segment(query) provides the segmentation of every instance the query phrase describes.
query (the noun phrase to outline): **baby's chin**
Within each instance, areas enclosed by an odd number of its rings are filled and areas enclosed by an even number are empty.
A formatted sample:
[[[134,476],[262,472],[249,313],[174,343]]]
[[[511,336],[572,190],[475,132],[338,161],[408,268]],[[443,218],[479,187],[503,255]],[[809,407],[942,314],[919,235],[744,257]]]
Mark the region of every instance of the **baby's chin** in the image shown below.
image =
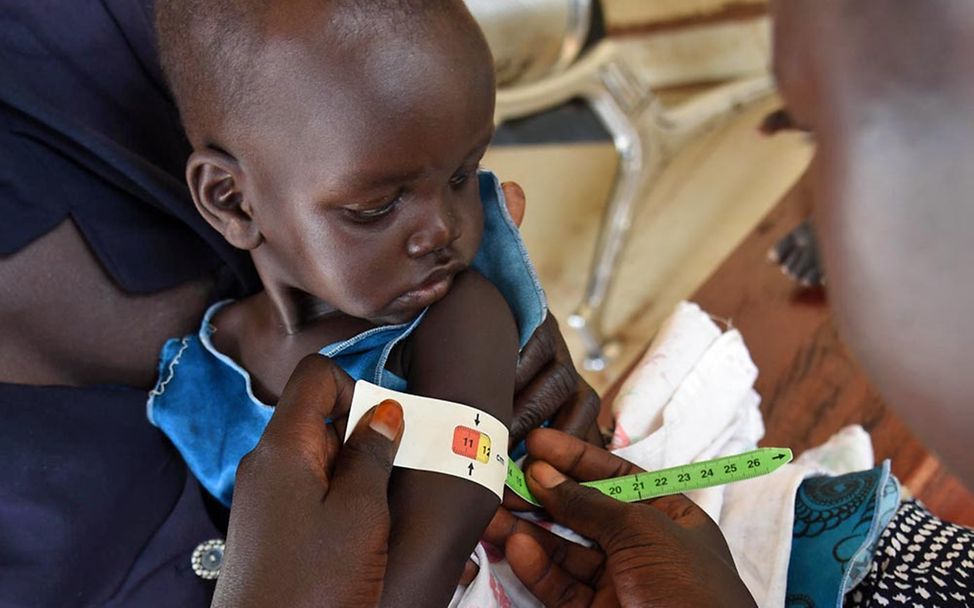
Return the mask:
[[[400,325],[407,324],[413,321],[422,313],[424,309],[407,311],[384,312],[362,318],[377,326]]]
[[[380,313],[366,317],[374,325],[397,325],[411,322],[417,318],[425,309],[446,297],[453,284],[453,276],[432,286],[412,291],[401,295],[394,300]]]

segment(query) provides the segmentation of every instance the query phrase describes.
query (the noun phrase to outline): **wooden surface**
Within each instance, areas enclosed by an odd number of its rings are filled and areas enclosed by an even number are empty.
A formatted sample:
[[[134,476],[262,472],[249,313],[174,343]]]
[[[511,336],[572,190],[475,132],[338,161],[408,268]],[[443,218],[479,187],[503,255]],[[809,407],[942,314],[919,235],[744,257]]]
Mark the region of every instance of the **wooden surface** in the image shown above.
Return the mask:
[[[760,373],[756,386],[763,399],[762,407],[767,429],[762,445],[790,446],[796,455],[827,440],[834,433],[848,424],[860,424],[871,434],[877,462],[890,457],[897,478],[935,514],[950,521],[974,527],[974,496],[952,477],[884,404],[838,337],[823,293],[804,293],[767,262],[766,254],[772,243],[793,228],[808,213],[797,188],[782,200],[691,298],[710,314],[729,320],[740,330]],[[604,396],[611,402],[614,390]]]

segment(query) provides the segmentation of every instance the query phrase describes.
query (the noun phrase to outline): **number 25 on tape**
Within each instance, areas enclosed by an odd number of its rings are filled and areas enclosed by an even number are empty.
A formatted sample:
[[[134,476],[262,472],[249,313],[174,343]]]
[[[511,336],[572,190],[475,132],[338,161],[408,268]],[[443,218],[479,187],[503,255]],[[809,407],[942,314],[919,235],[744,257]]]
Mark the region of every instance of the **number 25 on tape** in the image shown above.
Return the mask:
[[[485,463],[489,461],[491,449],[491,440],[486,434],[464,426],[456,426],[454,431],[452,443],[452,451],[459,455]]]

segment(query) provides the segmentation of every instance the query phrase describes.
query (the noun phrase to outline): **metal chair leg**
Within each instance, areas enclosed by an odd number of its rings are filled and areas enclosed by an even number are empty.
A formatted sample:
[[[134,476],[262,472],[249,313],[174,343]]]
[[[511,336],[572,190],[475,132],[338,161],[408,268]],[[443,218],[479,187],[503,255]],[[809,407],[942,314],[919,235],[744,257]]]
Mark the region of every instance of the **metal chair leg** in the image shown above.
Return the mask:
[[[603,325],[604,308],[615,276],[619,257],[625,245],[637,201],[646,198],[656,178],[686,142],[719,123],[747,104],[765,96],[773,90],[772,81],[765,75],[734,81],[716,88],[673,108],[664,108],[650,88],[629,65],[613,41],[602,42],[579,62],[561,74],[544,81],[498,92],[496,122],[539,112],[574,98],[583,98],[588,102],[611,135],[621,161],[603,217],[584,295],[568,321],[579,333],[585,348],[583,366],[590,370],[602,370],[607,363]]]

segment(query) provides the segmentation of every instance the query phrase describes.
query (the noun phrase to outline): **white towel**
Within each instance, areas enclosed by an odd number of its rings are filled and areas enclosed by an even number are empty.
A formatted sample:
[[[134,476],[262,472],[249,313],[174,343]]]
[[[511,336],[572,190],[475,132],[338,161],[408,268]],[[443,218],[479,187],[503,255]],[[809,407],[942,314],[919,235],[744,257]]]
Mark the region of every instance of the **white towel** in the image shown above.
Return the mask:
[[[739,332],[733,329],[724,332],[697,305],[683,302],[665,322],[647,352],[622,387],[613,408],[616,425],[612,443],[613,452],[649,471],[753,450],[765,432],[759,408],[760,396],[752,389],[758,373]],[[859,427],[850,427],[819,448],[806,452],[795,464],[787,465],[773,474],[744,482],[688,493],[721,527],[741,575],[759,606],[781,606],[784,602],[794,514],[795,493],[803,478],[820,473],[840,474],[872,467],[872,448],[867,434]],[[540,606],[521,584],[501,557],[478,547],[475,557],[482,569],[470,587],[458,589],[451,607]],[[549,528],[568,538],[579,539],[573,532],[554,525]]]
[[[645,355],[632,371],[621,388],[612,408],[615,420],[614,435],[609,449],[622,448],[642,439],[662,426],[662,411],[686,377],[721,333],[720,328],[695,304],[682,302],[661,326]]]

